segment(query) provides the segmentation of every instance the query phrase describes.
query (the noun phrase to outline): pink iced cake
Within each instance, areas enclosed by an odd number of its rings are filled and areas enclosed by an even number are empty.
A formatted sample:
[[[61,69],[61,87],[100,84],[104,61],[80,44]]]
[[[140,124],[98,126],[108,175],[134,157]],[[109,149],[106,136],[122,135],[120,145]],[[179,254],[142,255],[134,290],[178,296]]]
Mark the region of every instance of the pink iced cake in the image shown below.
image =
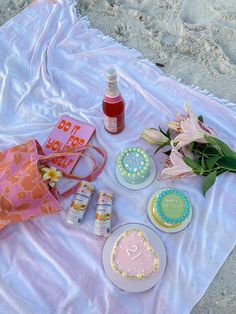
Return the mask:
[[[133,229],[129,229],[122,233],[116,241],[112,250],[111,259],[111,265],[113,270],[121,276],[132,279],[143,279],[148,277],[154,274],[158,269],[159,263],[157,255],[155,251],[150,244],[144,232],[137,228]]]

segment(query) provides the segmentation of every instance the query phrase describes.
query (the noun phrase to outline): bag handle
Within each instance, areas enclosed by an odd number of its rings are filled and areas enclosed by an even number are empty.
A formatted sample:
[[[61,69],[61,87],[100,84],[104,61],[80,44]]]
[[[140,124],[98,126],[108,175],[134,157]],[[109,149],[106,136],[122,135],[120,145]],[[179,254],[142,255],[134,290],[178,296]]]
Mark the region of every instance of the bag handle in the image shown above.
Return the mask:
[[[83,146],[79,146],[73,149],[73,148],[69,150],[62,152],[58,152],[46,155],[39,155],[38,158],[39,161],[50,161],[56,158],[61,157],[69,156],[73,156],[80,157],[78,156],[83,156],[86,154],[84,154],[81,152],[85,150],[90,147],[92,146],[90,145],[85,145]],[[86,156],[92,160],[93,162],[93,167],[92,172],[97,166],[96,159],[88,155],[86,155]],[[81,178],[77,176],[71,176],[66,174],[62,171],[61,171],[65,177],[77,179]]]
[[[92,160],[93,164],[93,167],[91,171],[87,176],[83,177],[67,174],[62,171],[61,171],[64,177],[80,181],[82,180],[91,181],[95,180],[97,176],[101,173],[105,165],[107,159],[107,155],[105,151],[99,147],[92,145],[88,145],[88,144],[83,146],[79,146],[74,149],[68,150],[64,152],[59,152],[47,155],[48,156],[40,155],[38,156],[38,160],[41,161],[49,161],[56,158],[60,157],[69,156],[82,156],[87,157]],[[84,150],[88,149],[92,148],[96,151],[103,157],[103,162],[99,165],[98,166],[95,158],[89,155],[85,154],[83,154]],[[59,195],[63,197],[73,194],[71,193],[75,193],[79,185],[79,183],[77,183],[71,188]]]

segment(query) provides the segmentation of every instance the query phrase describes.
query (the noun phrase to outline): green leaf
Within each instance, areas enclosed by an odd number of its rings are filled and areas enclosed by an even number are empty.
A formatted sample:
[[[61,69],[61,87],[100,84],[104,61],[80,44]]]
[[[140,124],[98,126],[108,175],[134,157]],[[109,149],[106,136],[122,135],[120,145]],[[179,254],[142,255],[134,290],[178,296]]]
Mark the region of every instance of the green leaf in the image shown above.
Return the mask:
[[[216,139],[210,136],[206,136],[205,134],[205,137],[209,144],[210,144],[216,149],[217,149],[218,152],[222,155],[223,155],[223,153],[220,146],[218,144],[215,140]]]
[[[211,170],[219,159],[222,157],[220,156],[213,156],[215,157],[211,157],[206,160],[206,164],[208,169]]]
[[[219,151],[215,148],[211,147],[207,147],[204,152],[204,154],[208,155],[209,156],[219,156]]]
[[[166,133],[162,130],[160,126],[159,125],[159,129],[161,133],[165,136],[166,136]]]
[[[198,118],[199,121],[203,123],[204,121],[203,120],[203,116],[201,115],[199,115]]]
[[[166,136],[170,139],[171,139],[170,132],[170,127],[167,131]]]
[[[236,172],[236,158],[228,157],[229,156],[226,156],[222,157],[222,158],[218,160],[218,164],[225,169],[227,169],[227,171]]]
[[[193,160],[188,157],[184,156],[183,159],[186,164],[194,170],[198,170],[198,171],[202,172],[203,169],[202,168],[200,164],[195,160]]]
[[[216,139],[217,144],[219,145],[224,155],[230,157],[235,157],[236,159],[236,153],[232,150],[231,149],[229,146],[220,140],[218,139]]]
[[[206,193],[214,183],[216,179],[217,173],[217,171],[215,170],[212,172],[204,178],[203,184],[202,188],[204,196],[206,195]]]
[[[194,146],[194,143],[196,142],[191,142],[189,145],[188,149],[190,150],[188,151],[192,151]]]
[[[211,144],[214,145],[215,145],[220,148],[221,151],[223,155],[230,157],[236,157],[236,153],[232,150],[231,149],[229,146],[222,141],[220,139],[209,136],[206,136],[207,141]]]

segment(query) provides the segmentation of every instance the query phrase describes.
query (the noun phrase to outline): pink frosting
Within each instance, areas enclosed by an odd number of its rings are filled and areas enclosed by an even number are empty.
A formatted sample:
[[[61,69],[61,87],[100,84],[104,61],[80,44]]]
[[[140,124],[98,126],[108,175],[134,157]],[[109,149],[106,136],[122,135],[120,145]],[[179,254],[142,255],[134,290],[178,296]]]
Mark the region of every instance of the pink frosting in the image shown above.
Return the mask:
[[[155,260],[157,263],[157,257],[155,252],[147,241],[146,237],[142,231],[143,236],[140,235],[141,230],[135,229],[131,229],[126,237],[125,233],[123,233],[114,246],[114,250],[118,250],[113,256],[113,262],[116,266],[116,270],[127,274],[127,277],[132,277],[141,274],[145,277],[149,276],[156,271],[155,264]]]

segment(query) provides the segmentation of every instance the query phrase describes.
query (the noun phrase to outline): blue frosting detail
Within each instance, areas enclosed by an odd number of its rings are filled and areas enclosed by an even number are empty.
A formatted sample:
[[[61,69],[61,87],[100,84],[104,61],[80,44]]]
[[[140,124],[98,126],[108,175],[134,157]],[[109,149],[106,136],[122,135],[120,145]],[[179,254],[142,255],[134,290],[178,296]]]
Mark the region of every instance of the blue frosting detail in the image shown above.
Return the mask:
[[[173,189],[168,189],[170,190],[163,191],[158,197],[156,201],[156,210],[158,214],[165,222],[173,224],[177,224],[182,222],[187,219],[190,213],[190,203],[186,196],[181,192],[177,190]],[[161,208],[161,201],[167,194],[176,194],[181,197],[181,198],[185,204],[185,210],[181,218],[171,218],[166,216],[163,212]]]
[[[133,147],[128,149],[123,152],[122,153],[122,157],[120,161],[122,166],[121,167],[125,174],[123,176],[124,180],[129,183],[134,184],[138,184],[143,182],[146,181],[150,174],[150,158],[147,154],[143,149],[137,147]]]
[[[131,173],[136,173],[140,168],[142,169],[146,163],[145,159],[142,153],[140,152],[134,151],[130,151],[132,152],[128,152],[125,156],[122,163],[123,163],[123,166],[126,170],[127,171]]]

